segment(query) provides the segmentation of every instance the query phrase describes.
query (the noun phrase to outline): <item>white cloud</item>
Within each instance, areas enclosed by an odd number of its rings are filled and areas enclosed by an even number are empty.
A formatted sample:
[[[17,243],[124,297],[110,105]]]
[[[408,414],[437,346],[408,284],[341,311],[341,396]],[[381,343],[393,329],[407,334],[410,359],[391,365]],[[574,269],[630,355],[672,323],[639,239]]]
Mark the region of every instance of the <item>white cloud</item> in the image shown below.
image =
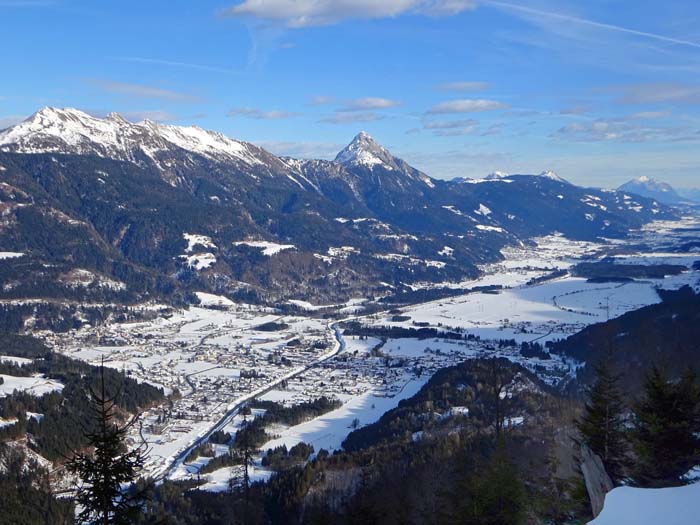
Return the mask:
[[[251,17],[271,22],[281,23],[291,28],[297,28],[335,24],[347,19],[372,19],[394,17],[404,14],[421,14],[431,16],[443,16],[452,15],[475,7],[475,0],[246,0],[222,11],[223,16],[240,17]]]
[[[497,101],[482,99],[460,99],[445,102],[435,105],[427,111],[431,114],[470,113],[505,109],[509,107],[508,105]]]
[[[263,110],[256,108],[233,108],[227,114],[227,116],[232,117],[242,116],[243,117],[260,120],[277,120],[295,117],[297,113],[279,110]]]

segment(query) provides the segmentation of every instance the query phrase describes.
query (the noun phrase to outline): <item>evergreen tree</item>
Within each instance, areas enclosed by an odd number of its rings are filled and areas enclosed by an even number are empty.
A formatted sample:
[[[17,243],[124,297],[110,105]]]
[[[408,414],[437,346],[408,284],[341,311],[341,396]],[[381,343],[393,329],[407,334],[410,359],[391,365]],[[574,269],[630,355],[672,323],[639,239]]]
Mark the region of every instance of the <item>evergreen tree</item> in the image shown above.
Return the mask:
[[[515,465],[510,458],[502,436],[484,466],[477,466],[468,478],[468,482],[465,487],[466,497],[462,506],[459,522],[463,524],[486,525],[517,525],[524,522],[526,506],[525,491],[517,469]]]
[[[596,375],[596,381],[588,392],[589,401],[585,406],[583,415],[577,424],[582,440],[592,451],[600,457],[608,473],[614,481],[619,482],[624,476],[627,452],[627,445],[624,414],[625,408],[619,386],[620,376],[612,373],[605,362],[595,367]]]
[[[637,457],[637,466],[633,477],[636,484],[645,487],[661,487],[683,484],[682,476],[692,467],[697,464],[700,458],[699,415],[699,393],[696,373],[688,372],[677,383],[671,383],[658,368],[654,367],[647,375],[644,386],[644,396],[635,409],[635,426],[633,436],[634,449]]]
[[[104,365],[102,365],[100,391],[96,392],[91,387],[90,395],[94,417],[93,429],[86,431],[86,452],[76,452],[66,467],[81,480],[77,486],[76,501],[81,510],[78,516],[80,523],[99,525],[117,525],[134,523],[140,512],[139,505],[142,501],[144,490],[134,491],[132,486],[145,461],[145,450],[139,447],[128,452],[125,442],[126,434],[136,421],[136,416],[129,423],[120,426],[115,420],[116,396],[108,397],[105,390]]]

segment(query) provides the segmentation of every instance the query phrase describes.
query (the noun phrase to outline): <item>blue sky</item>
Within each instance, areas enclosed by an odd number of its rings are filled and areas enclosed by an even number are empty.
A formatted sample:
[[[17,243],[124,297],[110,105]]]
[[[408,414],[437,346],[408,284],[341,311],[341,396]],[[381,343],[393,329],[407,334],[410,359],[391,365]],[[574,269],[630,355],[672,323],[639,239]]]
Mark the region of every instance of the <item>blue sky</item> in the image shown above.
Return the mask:
[[[415,166],[436,177],[481,176],[495,170],[524,174],[550,169],[579,184],[612,187],[640,174],[667,180],[679,186],[700,186],[700,7],[696,0],[645,1],[461,0],[339,0],[123,1],[119,2],[0,0],[1,67],[0,98],[0,129],[45,106],[76,107],[98,115],[117,110],[133,121],[148,118],[179,124],[194,124],[259,144],[278,154],[330,158],[362,129]]]

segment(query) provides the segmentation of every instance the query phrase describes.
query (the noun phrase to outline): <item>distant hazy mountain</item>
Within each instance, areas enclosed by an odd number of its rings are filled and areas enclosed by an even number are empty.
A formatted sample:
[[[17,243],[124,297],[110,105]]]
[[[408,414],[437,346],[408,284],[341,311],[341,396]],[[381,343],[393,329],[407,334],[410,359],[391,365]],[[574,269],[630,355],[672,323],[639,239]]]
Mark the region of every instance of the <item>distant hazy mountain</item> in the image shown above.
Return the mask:
[[[457,280],[477,275],[477,264],[498,260],[503,247],[536,236],[559,232],[573,238],[619,237],[653,219],[674,217],[672,210],[642,196],[577,187],[548,171],[538,175],[496,175],[479,180],[467,179],[448,181],[434,179],[395,156],[366,133],[359,133],[334,161],[280,158],[257,146],[196,127],[169,126],[150,121],[132,123],[115,114],[99,119],[74,109],[44,108],[23,122],[0,132],[0,206],[2,210],[1,250],[22,253],[21,257],[0,259],[0,299],[34,296],[74,297],[82,301],[132,301],[156,294],[165,297],[198,289],[254,300],[275,301],[287,298],[315,298],[327,302],[357,294],[387,293],[419,282]],[[90,274],[90,286],[75,287],[75,276]]]
[[[700,203],[700,188],[678,188],[677,191],[679,195],[685,199],[695,203]]]
[[[653,179],[645,176],[641,176],[626,183],[619,187],[618,190],[626,192],[632,193],[657,200],[662,203],[667,204],[678,204],[682,203],[684,199],[678,193],[670,184]]]

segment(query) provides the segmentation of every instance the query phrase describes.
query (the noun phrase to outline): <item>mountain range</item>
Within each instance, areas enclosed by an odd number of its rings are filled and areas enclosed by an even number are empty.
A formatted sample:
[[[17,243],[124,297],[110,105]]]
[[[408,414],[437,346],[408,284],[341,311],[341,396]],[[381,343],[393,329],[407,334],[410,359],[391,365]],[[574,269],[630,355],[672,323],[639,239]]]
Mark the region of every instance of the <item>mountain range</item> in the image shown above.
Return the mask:
[[[498,175],[481,179],[437,180],[404,162],[362,131],[331,161],[278,157],[255,145],[199,128],[166,125],[151,121],[133,123],[114,113],[100,119],[74,109],[43,108],[25,121],[0,132],[0,245],[6,256],[0,260],[0,300],[28,297],[133,302],[149,298],[184,298],[191,290],[205,290],[238,298],[272,302],[298,297],[330,303],[356,294],[371,295],[404,289],[417,283],[464,279],[478,274],[478,264],[499,261],[502,247],[529,241],[532,237],[558,232],[575,239],[615,238],[654,219],[673,218],[675,211],[653,198],[574,186],[550,171],[537,175]]]

